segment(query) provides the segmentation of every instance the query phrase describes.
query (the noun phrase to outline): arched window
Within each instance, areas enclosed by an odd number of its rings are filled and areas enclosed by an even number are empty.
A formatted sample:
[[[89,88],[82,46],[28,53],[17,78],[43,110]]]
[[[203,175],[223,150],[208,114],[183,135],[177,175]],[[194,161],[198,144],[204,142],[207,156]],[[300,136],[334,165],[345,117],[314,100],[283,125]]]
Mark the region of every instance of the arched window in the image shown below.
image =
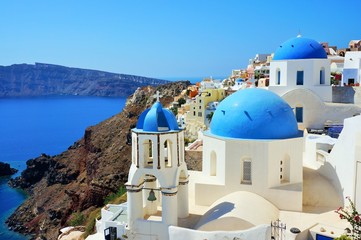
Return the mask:
[[[277,68],[276,73],[276,80],[275,84],[278,85],[280,85],[281,81],[281,72],[279,68]]]
[[[241,160],[241,183],[244,184],[252,184],[252,162],[250,158],[246,158]]]
[[[303,121],[303,107],[301,106],[297,106],[295,109],[295,116],[298,123],[302,123]]]
[[[143,144],[144,160],[144,167],[152,167],[153,165],[153,143],[150,139],[146,139]]]
[[[216,176],[217,170],[217,157],[215,151],[212,151],[210,157],[210,176]]]
[[[163,216],[162,212],[158,212],[157,210],[157,206],[162,202],[162,195],[158,189],[160,184],[156,176],[148,174],[144,174],[146,175],[143,175],[143,183],[142,196],[138,196],[139,201],[143,207],[144,211],[143,218],[145,220],[149,219],[150,216],[156,216],[158,217],[151,220],[153,221],[162,222]],[[136,207],[140,207],[139,205]],[[141,185],[141,183],[138,184]]]
[[[166,140],[164,143],[164,153],[165,167],[171,168],[172,166],[172,142],[170,140]]]
[[[320,85],[324,85],[325,83],[325,70],[323,66],[320,71]]]

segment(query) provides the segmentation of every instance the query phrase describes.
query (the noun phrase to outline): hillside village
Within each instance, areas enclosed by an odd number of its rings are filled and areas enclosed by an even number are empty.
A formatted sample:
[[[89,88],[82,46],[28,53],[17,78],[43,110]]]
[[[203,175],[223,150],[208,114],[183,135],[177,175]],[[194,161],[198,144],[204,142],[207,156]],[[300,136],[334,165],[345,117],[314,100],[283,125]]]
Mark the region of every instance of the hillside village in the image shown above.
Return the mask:
[[[347,234],[351,239],[361,239],[361,222],[359,213],[361,209],[361,164],[360,160],[361,132],[361,92],[359,88],[361,77],[361,40],[352,40],[347,48],[339,48],[311,39],[298,36],[284,42],[271,54],[256,54],[246,69],[233,70],[228,78],[220,80],[208,78],[184,90],[167,109],[160,103],[161,93],[157,92],[155,104],[140,115],[136,126],[131,130],[132,161],[126,185],[127,202],[119,205],[107,204],[101,211],[101,218],[96,219],[96,233],[86,239],[288,239],[330,240]],[[199,168],[189,170],[186,164],[191,155],[199,164]],[[344,211],[351,209],[352,218],[340,217]]]
[[[275,62],[271,63],[274,57],[274,53],[270,54],[256,54],[254,58],[249,60],[249,63],[246,69],[236,69],[232,70],[230,76],[225,79],[217,79],[207,78],[193,86],[189,86],[187,90],[183,92],[181,96],[177,96],[174,103],[177,108],[177,120],[181,127],[186,127],[186,135],[191,139],[197,138],[199,130],[203,130],[208,128],[210,123],[210,119],[219,103],[226,97],[238,90],[255,87],[270,89],[277,85],[284,85],[284,83],[277,82],[276,84],[270,84],[270,77],[281,79],[273,74],[280,74],[281,71],[270,73],[271,69],[275,71]],[[360,76],[361,40],[351,40],[347,48],[337,48],[337,46],[331,46],[326,42],[320,43],[327,54],[327,58],[329,62],[329,72],[327,73],[330,77],[329,85],[333,86],[332,91],[332,99],[328,99],[324,102],[343,103],[361,105],[361,99],[359,94]],[[186,99],[187,101],[179,107],[178,98]],[[323,69],[320,73],[321,74],[326,74]],[[307,87],[301,85],[297,85],[301,88]],[[321,79],[325,79],[325,75]]]

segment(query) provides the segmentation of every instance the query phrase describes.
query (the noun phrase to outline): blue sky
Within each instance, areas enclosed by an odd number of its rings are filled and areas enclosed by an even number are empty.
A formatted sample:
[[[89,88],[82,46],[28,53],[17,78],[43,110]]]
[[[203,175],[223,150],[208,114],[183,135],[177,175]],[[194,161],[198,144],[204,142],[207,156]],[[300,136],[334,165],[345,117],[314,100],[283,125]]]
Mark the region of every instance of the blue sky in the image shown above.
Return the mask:
[[[173,77],[183,78],[190,77],[228,76],[232,69],[247,67],[248,59],[253,57],[258,53],[271,53],[283,42],[297,35],[299,30],[303,36],[320,41],[326,41],[341,48],[346,47],[350,39],[361,39],[359,24],[360,20],[361,0],[346,1],[327,1],[305,0],[301,1],[281,0],[248,1],[236,0],[180,0],[176,1],[148,0],[109,0],[105,1],[85,0],[35,0],[31,1],[21,0],[0,0],[0,65],[41,62],[76,67],[162,78]]]

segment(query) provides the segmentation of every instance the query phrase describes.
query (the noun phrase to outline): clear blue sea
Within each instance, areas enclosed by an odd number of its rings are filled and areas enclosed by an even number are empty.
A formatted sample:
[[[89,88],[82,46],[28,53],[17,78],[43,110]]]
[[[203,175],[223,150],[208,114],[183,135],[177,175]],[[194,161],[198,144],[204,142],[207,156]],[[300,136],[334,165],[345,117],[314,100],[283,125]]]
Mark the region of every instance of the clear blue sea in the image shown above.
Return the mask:
[[[0,98],[0,161],[7,162],[13,167],[20,170],[15,176],[19,175],[21,171],[25,169],[27,160],[39,156],[42,152],[51,155],[55,155],[64,151],[83,136],[86,127],[96,124],[118,113],[123,109],[126,99],[122,98],[88,97],[72,96],[61,96],[57,97],[15,98]],[[24,200],[26,196],[22,191],[10,188],[7,184],[8,177],[0,179],[0,239],[13,240],[22,240],[28,238],[10,231],[4,223],[6,219]]]

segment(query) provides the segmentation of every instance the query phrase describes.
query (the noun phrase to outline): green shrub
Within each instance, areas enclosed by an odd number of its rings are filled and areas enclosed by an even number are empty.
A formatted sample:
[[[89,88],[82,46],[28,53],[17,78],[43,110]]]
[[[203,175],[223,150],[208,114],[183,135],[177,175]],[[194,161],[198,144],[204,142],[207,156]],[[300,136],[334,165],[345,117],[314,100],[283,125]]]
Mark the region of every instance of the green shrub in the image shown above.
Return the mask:
[[[107,196],[104,200],[104,203],[105,205],[109,203],[114,201],[116,199],[123,195],[125,192],[126,194],[126,190],[125,186],[121,186],[119,190],[115,193],[112,193]]]
[[[95,218],[99,219],[101,215],[101,210],[99,207],[91,212],[87,218],[86,222],[85,223],[85,232],[82,236],[84,239],[91,234],[94,233],[95,223]]]
[[[176,107],[171,107],[170,109],[176,117],[177,113],[178,115],[178,108]]]
[[[351,238],[346,235],[342,235],[339,237],[333,239],[336,240],[352,240],[352,238]]]
[[[85,216],[80,212],[76,212],[72,214],[69,223],[70,226],[80,226],[84,224],[85,220]]]

